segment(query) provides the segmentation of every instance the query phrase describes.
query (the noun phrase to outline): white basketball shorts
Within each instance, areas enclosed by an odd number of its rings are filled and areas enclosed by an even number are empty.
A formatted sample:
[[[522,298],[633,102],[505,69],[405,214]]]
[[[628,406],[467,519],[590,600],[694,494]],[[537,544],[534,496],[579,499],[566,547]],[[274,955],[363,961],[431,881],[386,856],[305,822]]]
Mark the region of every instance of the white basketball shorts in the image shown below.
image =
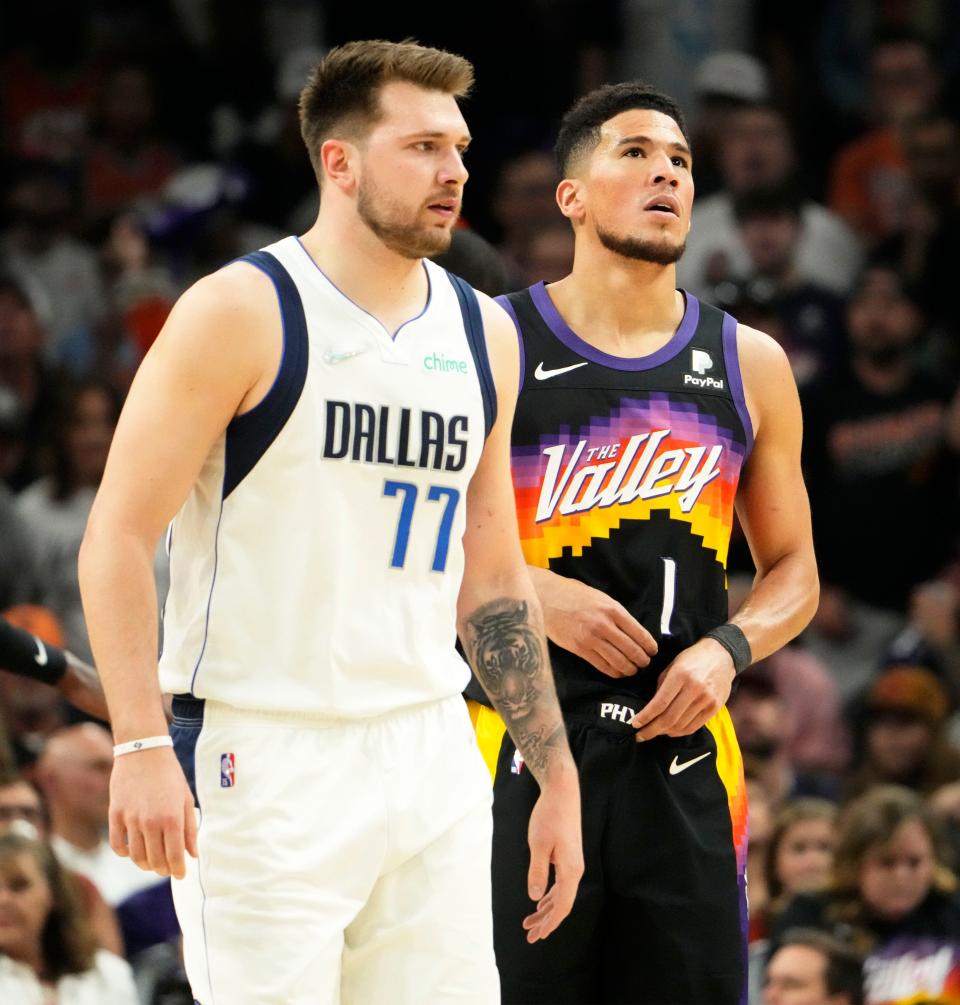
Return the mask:
[[[208,701],[176,699],[173,732],[177,752],[197,799],[199,860],[188,859],[187,878],[173,883],[188,976],[198,1005],[495,1005],[500,996],[493,951],[490,890],[491,784],[462,698],[458,696],[369,720],[342,720],[242,711]]]

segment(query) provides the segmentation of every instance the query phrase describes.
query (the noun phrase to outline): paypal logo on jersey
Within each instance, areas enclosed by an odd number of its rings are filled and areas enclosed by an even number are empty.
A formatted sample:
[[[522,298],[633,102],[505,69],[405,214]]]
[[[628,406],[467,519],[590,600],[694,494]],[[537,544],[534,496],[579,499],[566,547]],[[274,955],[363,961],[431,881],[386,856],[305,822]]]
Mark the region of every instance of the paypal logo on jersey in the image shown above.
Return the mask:
[[[684,384],[700,388],[709,388],[717,390],[724,390],[724,380],[705,375],[713,368],[713,360],[708,352],[694,348],[691,352],[691,369],[699,376],[689,373],[684,374]]]

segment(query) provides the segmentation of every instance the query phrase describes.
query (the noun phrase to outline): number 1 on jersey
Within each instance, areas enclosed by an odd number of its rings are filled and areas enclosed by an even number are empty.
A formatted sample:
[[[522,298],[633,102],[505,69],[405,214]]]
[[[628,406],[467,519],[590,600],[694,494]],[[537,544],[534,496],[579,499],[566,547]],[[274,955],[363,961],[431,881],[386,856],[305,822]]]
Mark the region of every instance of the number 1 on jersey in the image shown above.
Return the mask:
[[[664,557],[662,560],[664,564],[664,578],[663,599],[660,624],[660,635],[665,636],[671,635],[670,624],[674,607],[676,580],[676,563],[674,559]]]
[[[391,562],[391,567],[404,568],[410,533],[418,491],[414,483],[391,480],[386,480],[384,486],[384,495],[390,497],[403,495]],[[441,515],[431,569],[435,572],[445,571],[454,516],[460,496],[460,491],[454,488],[433,485],[428,488],[427,501],[436,502],[446,499],[446,504]]]

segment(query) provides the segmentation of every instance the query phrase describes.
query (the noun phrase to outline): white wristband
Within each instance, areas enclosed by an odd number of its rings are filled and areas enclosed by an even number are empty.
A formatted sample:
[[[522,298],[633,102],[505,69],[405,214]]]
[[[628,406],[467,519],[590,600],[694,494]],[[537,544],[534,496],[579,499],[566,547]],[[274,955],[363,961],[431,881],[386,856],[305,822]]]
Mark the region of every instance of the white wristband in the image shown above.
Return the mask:
[[[114,757],[118,757],[143,750],[160,747],[173,747],[173,739],[168,735],[163,735],[144,738],[115,745],[113,749]]]

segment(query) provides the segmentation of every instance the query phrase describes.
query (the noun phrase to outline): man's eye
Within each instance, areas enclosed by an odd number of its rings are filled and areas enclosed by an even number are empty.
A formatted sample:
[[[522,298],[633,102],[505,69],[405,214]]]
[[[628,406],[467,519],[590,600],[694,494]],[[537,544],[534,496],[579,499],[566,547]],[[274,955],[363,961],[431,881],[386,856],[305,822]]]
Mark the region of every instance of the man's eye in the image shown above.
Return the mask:
[[[637,147],[630,147],[625,152],[625,156],[629,156],[635,158],[643,156],[643,152],[641,148]]]

